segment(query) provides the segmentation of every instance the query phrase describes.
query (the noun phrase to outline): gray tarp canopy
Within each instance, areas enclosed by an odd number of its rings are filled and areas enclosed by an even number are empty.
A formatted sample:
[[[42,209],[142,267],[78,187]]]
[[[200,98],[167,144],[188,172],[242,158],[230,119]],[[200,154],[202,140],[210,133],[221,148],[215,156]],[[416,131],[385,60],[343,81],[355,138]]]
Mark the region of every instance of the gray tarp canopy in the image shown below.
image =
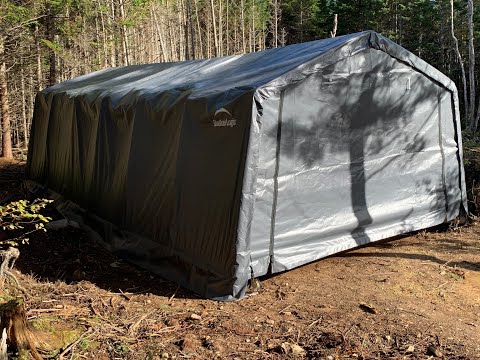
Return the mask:
[[[49,188],[59,195],[58,207],[63,213],[98,234],[111,249],[130,260],[209,298],[226,299],[242,298],[250,277],[283,271],[356,246],[454,219],[466,204],[457,91],[453,82],[440,72],[400,46],[373,31],[288,46],[245,55],[203,60],[110,68],[70,80],[47,89],[37,94],[28,159],[29,184],[37,189]]]

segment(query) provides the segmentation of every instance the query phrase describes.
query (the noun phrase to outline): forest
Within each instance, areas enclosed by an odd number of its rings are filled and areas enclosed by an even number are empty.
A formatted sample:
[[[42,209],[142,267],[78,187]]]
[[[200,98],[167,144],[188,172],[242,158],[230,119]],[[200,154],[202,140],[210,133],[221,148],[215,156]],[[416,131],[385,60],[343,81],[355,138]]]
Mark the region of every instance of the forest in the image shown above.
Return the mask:
[[[13,152],[26,149],[36,92],[62,81],[103,68],[136,64],[200,59],[259,51],[265,49],[371,29],[387,36],[434,66],[454,80],[459,90],[463,123],[466,130],[475,133],[480,115],[478,88],[480,62],[475,51],[480,30],[480,2],[471,0],[198,0],[0,0],[0,96],[3,157],[10,158]]]

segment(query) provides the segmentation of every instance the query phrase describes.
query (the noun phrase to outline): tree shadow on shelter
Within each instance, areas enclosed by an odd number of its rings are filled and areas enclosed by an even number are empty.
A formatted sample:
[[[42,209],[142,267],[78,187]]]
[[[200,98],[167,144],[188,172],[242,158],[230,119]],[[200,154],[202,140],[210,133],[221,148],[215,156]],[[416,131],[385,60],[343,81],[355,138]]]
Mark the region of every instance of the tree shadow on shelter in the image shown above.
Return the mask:
[[[305,217],[332,219],[352,236],[359,246],[371,240],[367,234],[369,227],[380,221],[401,221],[405,233],[412,229],[406,220],[420,207],[425,214],[445,206],[445,184],[442,178],[444,172],[439,131],[439,96],[452,96],[449,92],[422,74],[382,52],[371,49],[316,72],[286,91],[282,120],[279,179],[288,178],[288,183],[279,184],[279,198],[283,196],[294,204],[290,209],[303,206],[298,199],[306,198],[305,202],[316,201],[319,205],[311,213],[301,214]],[[332,199],[332,192],[338,194],[339,204],[322,203],[322,195]],[[267,131],[267,136],[277,138],[277,130]],[[350,199],[343,204],[351,210],[342,209],[341,201],[343,197]],[[441,120],[453,122],[453,109],[451,118]],[[277,214],[277,221],[281,222],[282,214]]]

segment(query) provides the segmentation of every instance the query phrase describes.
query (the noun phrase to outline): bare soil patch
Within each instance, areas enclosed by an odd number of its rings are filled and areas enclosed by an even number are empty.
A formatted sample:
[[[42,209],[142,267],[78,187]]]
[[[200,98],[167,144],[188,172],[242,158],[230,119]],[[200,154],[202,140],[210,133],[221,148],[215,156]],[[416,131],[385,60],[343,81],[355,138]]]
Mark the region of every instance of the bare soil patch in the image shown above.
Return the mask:
[[[14,271],[22,286],[26,288],[25,305],[28,319],[34,328],[49,335],[50,349],[42,356],[66,359],[157,359],[166,358],[213,359],[279,359],[296,358],[319,359],[480,359],[480,223],[474,221],[471,225],[457,229],[441,227],[378,243],[322,260],[285,273],[260,279],[262,289],[238,302],[221,303],[203,299],[154,274],[124,262],[89,240],[83,231],[71,228],[35,234],[28,245],[20,248],[21,254]],[[0,199],[14,200],[31,196],[21,187],[23,165],[18,163],[0,163]],[[6,288],[0,290],[0,303],[23,293],[11,282]],[[48,215],[59,217],[51,207]]]

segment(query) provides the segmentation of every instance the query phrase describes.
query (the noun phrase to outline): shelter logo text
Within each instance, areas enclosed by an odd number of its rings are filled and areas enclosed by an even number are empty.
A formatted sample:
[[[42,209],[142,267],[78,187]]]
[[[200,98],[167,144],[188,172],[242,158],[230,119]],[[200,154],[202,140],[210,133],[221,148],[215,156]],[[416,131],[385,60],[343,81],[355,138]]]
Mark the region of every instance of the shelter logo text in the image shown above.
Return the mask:
[[[237,121],[233,117],[231,113],[227,110],[224,108],[220,108],[222,109],[217,110],[214,115],[212,120],[214,127],[231,127],[235,126]]]

